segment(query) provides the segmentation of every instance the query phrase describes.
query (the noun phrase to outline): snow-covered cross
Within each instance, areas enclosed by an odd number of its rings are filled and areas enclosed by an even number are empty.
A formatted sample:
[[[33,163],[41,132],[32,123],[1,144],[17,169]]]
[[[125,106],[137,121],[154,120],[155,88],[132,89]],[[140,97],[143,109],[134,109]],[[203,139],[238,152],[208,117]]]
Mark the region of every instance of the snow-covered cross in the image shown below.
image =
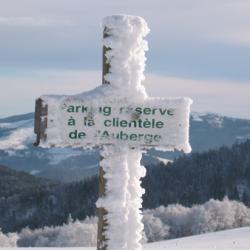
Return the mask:
[[[140,180],[146,173],[145,168],[140,165],[141,150],[152,148],[159,148],[163,150],[181,150],[185,152],[190,152],[189,137],[189,114],[192,101],[188,98],[156,98],[148,97],[142,83],[144,79],[145,55],[147,48],[147,42],[143,39],[149,32],[146,22],[140,17],[120,15],[106,17],[103,21],[104,33],[103,45],[104,51],[103,62],[103,84],[92,91],[72,96],[43,96],[36,100],[36,114],[35,131],[37,135],[37,140],[36,144],[45,147],[73,147],[90,148],[99,147],[101,152],[100,173],[100,197],[96,203],[99,210],[98,240],[97,245],[98,250],[140,250],[143,228],[141,211],[143,191]]]

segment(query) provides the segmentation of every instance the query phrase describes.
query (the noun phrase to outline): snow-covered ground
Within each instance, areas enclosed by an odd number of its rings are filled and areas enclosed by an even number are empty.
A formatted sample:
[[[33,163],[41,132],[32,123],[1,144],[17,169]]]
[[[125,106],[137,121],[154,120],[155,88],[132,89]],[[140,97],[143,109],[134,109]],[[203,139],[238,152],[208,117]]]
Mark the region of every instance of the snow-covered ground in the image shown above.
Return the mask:
[[[158,250],[237,250],[250,249],[250,227],[246,227],[244,228],[236,229],[218,232],[216,233],[211,233],[195,236],[182,238],[178,239],[159,242],[145,245],[143,249]]]
[[[230,230],[213,233],[209,233],[201,235],[170,240],[153,243],[147,244],[143,246],[143,250],[250,250],[250,227],[244,227],[246,228],[241,228]],[[62,248],[65,250],[73,249],[90,250],[96,250],[96,247],[82,247],[80,248]],[[46,249],[50,250],[63,249],[61,248],[28,248],[29,250],[40,249]],[[11,248],[12,250],[14,249],[18,250],[20,248]],[[5,249],[10,249],[9,247]],[[24,250],[26,249],[22,248]]]

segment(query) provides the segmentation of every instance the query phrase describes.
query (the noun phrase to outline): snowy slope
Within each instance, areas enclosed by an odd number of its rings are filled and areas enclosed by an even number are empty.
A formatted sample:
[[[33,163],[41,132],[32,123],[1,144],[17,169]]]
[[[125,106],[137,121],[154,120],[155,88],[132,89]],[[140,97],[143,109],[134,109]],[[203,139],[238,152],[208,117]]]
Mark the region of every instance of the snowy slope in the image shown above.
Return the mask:
[[[249,239],[250,232],[250,227],[245,227],[247,228],[242,228],[238,229],[223,231],[215,233],[210,233],[196,236],[188,237],[172,240],[154,243],[145,245],[143,249],[160,250],[235,250],[250,250],[250,237]]]
[[[35,175],[65,181],[69,181],[82,179],[87,176],[95,174],[98,170],[99,154],[97,150],[89,151],[82,151],[81,149],[61,148],[53,148],[49,150],[40,148],[36,148],[32,145],[35,140],[33,129],[34,124],[33,113],[0,119],[0,164],[8,166],[18,170],[23,170]],[[223,145],[231,145],[238,140],[240,142],[250,138],[250,120],[239,119],[224,117],[216,114],[208,113],[192,113],[190,121],[191,125],[190,135],[190,139],[193,151],[202,151],[217,148]],[[144,154],[143,160],[143,164],[149,164],[156,163],[158,160],[163,161],[166,159],[172,159],[177,155],[159,151],[151,150],[148,154]]]
[[[143,250],[250,250],[250,227],[242,228],[224,231],[219,232],[215,233],[210,233],[196,236],[181,238],[178,239],[159,242],[147,244],[143,246]],[[74,249],[91,250],[97,249],[93,247],[82,247],[80,248],[64,248],[64,250]],[[48,250],[52,249],[56,250],[62,248],[42,248],[43,249],[48,249]],[[36,249],[37,250],[41,248],[29,248],[27,248],[30,250]]]

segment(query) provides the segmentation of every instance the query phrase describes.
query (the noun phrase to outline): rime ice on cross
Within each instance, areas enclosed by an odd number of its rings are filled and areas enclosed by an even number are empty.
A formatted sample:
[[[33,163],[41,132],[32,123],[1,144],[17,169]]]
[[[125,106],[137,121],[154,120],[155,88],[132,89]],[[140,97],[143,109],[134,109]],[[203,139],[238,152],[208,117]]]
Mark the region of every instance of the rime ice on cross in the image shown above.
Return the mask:
[[[157,147],[166,150],[182,150],[190,153],[189,136],[189,115],[191,102],[189,98],[149,98],[142,83],[144,79],[145,52],[148,48],[144,38],[149,32],[146,22],[140,17],[120,15],[107,17],[103,20],[104,34],[103,44],[104,48],[103,62],[103,85],[91,91],[73,96],[43,96],[36,101],[36,116],[35,131],[37,135],[37,144],[46,147],[56,146],[61,147],[67,146],[88,148],[99,147],[101,152],[100,173],[100,197],[97,203],[99,210],[98,239],[97,246],[98,250],[140,250],[143,228],[141,211],[143,190],[140,185],[140,180],[146,173],[145,168],[140,165],[141,149]]]

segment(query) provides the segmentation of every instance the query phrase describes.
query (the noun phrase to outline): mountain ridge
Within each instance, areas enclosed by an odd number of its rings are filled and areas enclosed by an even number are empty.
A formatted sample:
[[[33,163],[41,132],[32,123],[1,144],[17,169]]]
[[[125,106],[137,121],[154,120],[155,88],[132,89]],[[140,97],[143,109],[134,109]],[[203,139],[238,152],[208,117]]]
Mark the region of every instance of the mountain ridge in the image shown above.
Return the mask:
[[[17,116],[12,116],[0,119],[0,164],[5,165],[17,170],[22,170],[33,174],[37,176],[68,182],[80,180],[93,175],[97,174],[100,156],[98,150],[87,150],[68,148],[52,148],[48,149],[32,146],[35,141],[34,128],[34,113],[28,113]],[[243,142],[250,137],[250,120],[231,118],[211,113],[201,113],[193,112],[190,118],[190,141],[194,152],[202,152],[211,149],[216,149],[223,145],[230,146],[236,142]],[[170,161],[182,155],[180,152],[166,152],[154,150],[150,150],[143,154],[142,165],[149,165],[156,164],[160,161]]]

